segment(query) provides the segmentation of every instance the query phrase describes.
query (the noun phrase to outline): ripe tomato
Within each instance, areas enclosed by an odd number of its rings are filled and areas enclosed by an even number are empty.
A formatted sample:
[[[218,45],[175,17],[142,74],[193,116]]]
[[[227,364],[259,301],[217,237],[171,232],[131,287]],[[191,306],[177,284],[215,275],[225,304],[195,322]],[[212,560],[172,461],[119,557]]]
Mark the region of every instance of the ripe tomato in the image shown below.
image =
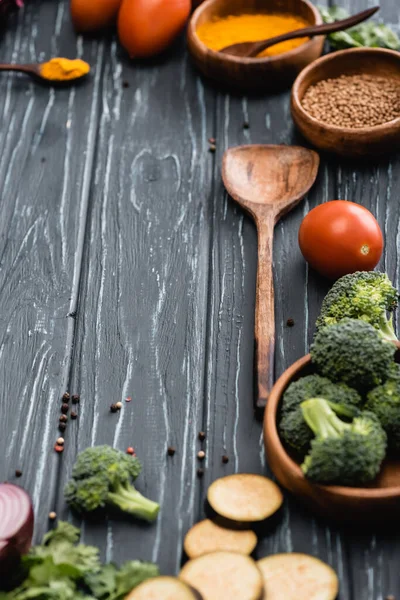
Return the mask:
[[[73,23],[76,30],[83,32],[93,32],[104,28],[114,23],[122,0],[71,0],[70,6]]]
[[[118,18],[118,30],[120,42],[132,58],[137,57],[148,57],[156,55],[168,47],[183,28],[189,16],[191,8],[191,0],[123,0]]]
[[[302,222],[299,232],[299,243],[303,256],[316,271],[329,278],[334,279],[359,270],[369,271],[374,269],[381,257],[383,249],[383,237],[382,232],[377,221],[370,211],[358,204],[346,201],[338,200],[322,204],[311,210]]]

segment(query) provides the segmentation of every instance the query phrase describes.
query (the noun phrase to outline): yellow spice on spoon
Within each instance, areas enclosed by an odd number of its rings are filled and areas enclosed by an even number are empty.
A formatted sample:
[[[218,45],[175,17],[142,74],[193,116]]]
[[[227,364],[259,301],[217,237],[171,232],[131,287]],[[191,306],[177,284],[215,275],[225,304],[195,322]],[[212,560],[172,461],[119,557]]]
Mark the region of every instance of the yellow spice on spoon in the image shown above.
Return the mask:
[[[256,42],[309,26],[307,21],[294,15],[286,14],[253,14],[231,15],[222,18],[214,17],[211,21],[204,23],[198,27],[196,33],[200,40],[209,48],[217,51],[234,44],[244,42]],[[273,56],[287,52],[305,43],[310,38],[300,38],[280,43],[265,50],[258,56]]]
[[[75,59],[73,60],[65,58],[60,58],[56,57],[41,65],[40,71],[41,76],[48,80],[57,81],[67,81],[80,78],[90,72],[90,65],[86,62],[80,59]]]

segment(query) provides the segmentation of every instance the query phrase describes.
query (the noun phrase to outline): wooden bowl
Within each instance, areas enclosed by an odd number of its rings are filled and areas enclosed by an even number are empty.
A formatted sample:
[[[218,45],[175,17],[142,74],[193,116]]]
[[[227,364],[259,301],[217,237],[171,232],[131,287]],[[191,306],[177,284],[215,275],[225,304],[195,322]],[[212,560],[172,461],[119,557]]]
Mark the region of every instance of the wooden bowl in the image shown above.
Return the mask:
[[[286,87],[292,83],[297,75],[303,68],[322,54],[324,43],[324,36],[318,36],[290,51],[277,56],[258,58],[240,58],[223,54],[210,49],[200,41],[196,33],[198,26],[210,20],[214,17],[223,17],[227,15],[256,12],[286,12],[302,17],[312,25],[322,23],[322,19],[318,10],[307,0],[206,0],[197,9],[192,16],[188,28],[188,42],[189,50],[196,65],[203,74],[226,87],[234,90],[255,92],[273,90]]]
[[[264,418],[264,441],[269,465],[280,484],[309,505],[316,513],[332,518],[337,521],[356,523],[381,522],[393,520],[397,522],[400,511],[400,460],[387,460],[384,464],[381,472],[376,481],[368,487],[356,488],[341,486],[330,486],[313,484],[306,479],[299,465],[287,452],[280,439],[277,427],[280,403],[284,392],[290,383],[312,372],[311,356],[307,355],[288,368],[276,383],[270,394]],[[400,362],[400,351],[398,350],[395,361]]]
[[[400,53],[390,50],[370,48],[357,48],[333,53],[321,58],[303,70],[297,78],[293,86],[291,100],[292,117],[296,125],[305,138],[320,149],[349,157],[358,157],[383,154],[396,150],[400,141],[400,118],[378,126],[358,129],[345,128],[325,124],[310,116],[304,109],[301,103],[305,93],[309,86],[328,78],[336,78],[341,75],[368,74],[385,75],[398,80],[400,86]]]

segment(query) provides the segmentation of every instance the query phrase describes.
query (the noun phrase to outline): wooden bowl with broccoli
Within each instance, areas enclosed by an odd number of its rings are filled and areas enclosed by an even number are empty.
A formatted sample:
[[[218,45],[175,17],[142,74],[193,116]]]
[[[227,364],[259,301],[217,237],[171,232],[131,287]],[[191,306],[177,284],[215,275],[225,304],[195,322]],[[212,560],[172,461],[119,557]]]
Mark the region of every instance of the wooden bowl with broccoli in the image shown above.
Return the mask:
[[[400,344],[395,338],[391,320],[386,314],[395,308],[394,289],[385,275],[360,273],[344,277],[335,284],[324,302],[310,354],[302,358],[285,371],[275,385],[270,395],[264,419],[264,438],[269,465],[279,482],[291,492],[301,498],[317,512],[340,521],[358,523],[390,521],[397,518],[400,508]]]

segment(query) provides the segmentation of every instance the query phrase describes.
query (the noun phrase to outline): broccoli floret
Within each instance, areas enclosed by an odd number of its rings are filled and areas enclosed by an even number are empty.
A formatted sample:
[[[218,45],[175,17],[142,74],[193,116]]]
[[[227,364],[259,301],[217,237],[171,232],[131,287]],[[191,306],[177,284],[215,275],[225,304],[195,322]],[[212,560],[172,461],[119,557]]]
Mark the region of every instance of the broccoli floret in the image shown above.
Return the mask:
[[[303,457],[307,452],[314,434],[305,422],[301,409],[301,403],[309,398],[321,397],[331,402],[332,408],[338,413],[351,418],[356,415],[355,407],[361,407],[362,399],[358,392],[344,384],[332,383],[329,379],[313,374],[302,378],[289,386],[283,397],[279,427],[280,434],[285,443]]]
[[[104,445],[86,449],[79,455],[73,468],[71,481],[67,485],[65,489],[65,498],[68,504],[80,512],[90,512],[106,506],[117,507],[122,511],[145,520],[152,521],[157,517],[159,510],[159,505],[141,495],[131,483],[137,478],[141,471],[141,465],[137,458],[126,454],[109,446]]]
[[[393,362],[394,355],[396,348],[394,344],[383,339],[374,327],[362,320],[350,319],[343,319],[339,323],[319,329],[315,337],[311,349],[312,361],[322,375],[328,377],[333,381],[341,381],[363,393],[383,383],[388,379]]]
[[[360,407],[362,403],[362,399],[360,395],[357,391],[342,383],[334,383],[329,379],[316,374],[312,374],[301,378],[297,381],[291,383],[284,394],[282,404],[282,413],[286,413],[298,408],[303,401],[315,397],[322,397],[335,403],[347,406],[356,406]]]
[[[375,413],[387,435],[388,439],[388,446],[391,451],[399,453],[400,449],[400,380],[396,374],[396,378],[391,378],[382,385],[369,392],[366,404],[366,409]]]
[[[346,423],[338,417],[325,400],[316,398],[302,402],[302,409],[304,418],[316,436],[311,443],[311,450],[303,462],[302,469],[307,478],[314,482],[320,483],[356,486],[365,484],[373,480],[378,474],[386,452],[386,435],[380,424],[378,419],[373,413],[364,411],[350,423]]]
[[[386,340],[397,340],[393,327],[392,316],[388,319],[387,312],[391,313],[397,306],[398,300],[398,292],[393,286],[386,274],[374,272],[357,272],[340,278],[333,286],[323,301],[321,313],[317,321],[317,330],[327,325],[336,324],[344,318],[350,318],[361,319],[370,324],[381,333]]]
[[[287,444],[301,456],[304,457],[308,450],[311,442],[314,437],[313,432],[304,419],[303,413],[300,404],[298,408],[282,415],[279,427],[279,431],[282,438]],[[353,419],[359,412],[357,408],[333,403],[328,401],[328,404],[335,413],[345,418]]]

